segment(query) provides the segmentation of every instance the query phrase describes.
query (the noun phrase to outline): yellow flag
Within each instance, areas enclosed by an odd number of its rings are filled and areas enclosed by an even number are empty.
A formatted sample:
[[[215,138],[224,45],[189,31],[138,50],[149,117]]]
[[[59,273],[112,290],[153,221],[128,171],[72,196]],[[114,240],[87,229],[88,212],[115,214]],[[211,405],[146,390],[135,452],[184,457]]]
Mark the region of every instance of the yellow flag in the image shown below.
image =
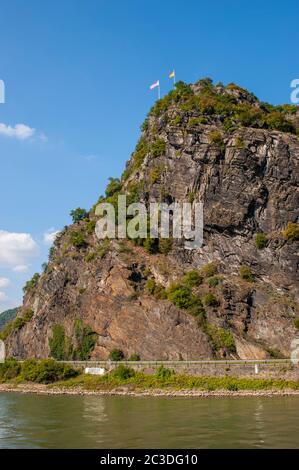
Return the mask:
[[[174,69],[169,75],[169,78],[174,78],[175,74],[175,73]]]

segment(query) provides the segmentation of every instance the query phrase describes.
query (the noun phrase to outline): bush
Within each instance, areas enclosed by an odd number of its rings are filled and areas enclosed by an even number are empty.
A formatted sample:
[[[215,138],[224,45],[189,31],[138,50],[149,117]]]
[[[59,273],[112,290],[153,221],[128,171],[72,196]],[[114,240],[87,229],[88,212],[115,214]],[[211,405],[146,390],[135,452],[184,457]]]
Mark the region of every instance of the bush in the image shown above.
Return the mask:
[[[255,242],[256,246],[258,249],[262,249],[266,247],[268,243],[268,241],[264,233],[257,233],[255,237]]]
[[[126,380],[130,378],[135,376],[136,373],[134,369],[121,364],[112,371],[111,374],[114,378],[117,378],[122,380]]]
[[[65,331],[63,326],[59,324],[57,324],[53,326],[52,333],[52,337],[49,338],[49,346],[51,355],[54,359],[58,360],[62,360],[66,359],[67,353],[67,339],[65,335]]]
[[[235,147],[238,149],[243,149],[244,147],[244,142],[242,138],[238,137],[236,137],[235,142]]]
[[[21,369],[21,366],[19,362],[18,362],[14,359],[7,359],[4,363],[0,363],[0,381],[4,381],[13,379],[17,377],[20,373]]]
[[[163,238],[159,239],[159,245],[158,249],[160,253],[164,254],[168,254],[172,249],[172,245],[173,243],[171,239],[169,238]]]
[[[210,338],[213,345],[214,349],[218,351],[219,349],[224,348],[228,350],[228,351],[232,353],[236,351],[234,338],[231,332],[215,325],[210,324],[206,324],[206,332]]]
[[[166,148],[166,144],[164,140],[162,139],[158,139],[152,144],[151,148],[151,152],[153,157],[158,157],[165,153]]]
[[[46,359],[39,361],[33,359],[29,359],[22,364],[21,373],[21,378],[24,380],[39,383],[47,384],[52,383],[58,381],[65,380],[77,376],[78,372],[70,366],[62,363],[58,363],[52,359]]]
[[[181,284],[174,284],[167,290],[167,296],[170,301],[179,308],[186,310],[191,316],[199,317],[201,323],[205,322],[205,311],[202,304],[201,299],[197,296],[193,294],[191,288],[185,285]]]
[[[114,178],[110,177],[109,180],[109,182],[105,190],[106,197],[110,197],[114,195],[116,193],[120,192],[122,188],[122,186],[121,182],[119,178]]]
[[[82,319],[75,319],[75,325],[76,346],[73,354],[75,359],[82,360],[86,360],[90,359],[91,354],[95,346],[97,339],[97,334],[92,330],[90,326],[84,325]]]
[[[125,357],[123,351],[119,349],[116,348],[112,350],[109,355],[109,359],[115,362],[124,360]]]
[[[223,144],[223,139],[221,133],[219,131],[213,130],[215,131],[211,131],[209,135],[209,142],[210,144],[221,145]]]
[[[221,282],[221,278],[216,276],[212,276],[214,277],[210,277],[207,281],[209,286],[211,287],[215,287]]]
[[[88,220],[86,224],[86,230],[88,234],[90,234],[94,233],[96,225],[96,220]]]
[[[134,361],[136,362],[141,360],[140,355],[135,353],[131,355],[128,360],[130,361]]]
[[[240,275],[240,277],[244,280],[248,281],[249,282],[253,282],[254,280],[254,276],[250,269],[246,266],[241,266],[239,271]]]
[[[32,280],[27,281],[27,282],[23,288],[23,292],[26,293],[29,291],[33,290],[37,285],[40,277],[40,275],[39,273],[35,273],[31,279]]]
[[[206,118],[202,116],[203,117],[194,118],[190,118],[188,122],[188,127],[195,127],[201,124],[207,124],[208,122],[208,120]]]
[[[187,309],[193,306],[194,305],[194,301],[192,292],[190,288],[182,284],[174,284],[167,289],[167,294],[168,300],[169,300],[176,306],[179,308],[183,309]]]
[[[152,295],[157,299],[166,299],[167,297],[166,289],[160,284],[156,283],[154,279],[148,279],[145,285],[145,287],[148,293]]]
[[[88,214],[86,210],[82,208],[76,208],[70,212],[70,215],[73,221],[73,223],[76,223],[88,217]]]
[[[298,317],[294,319],[294,325],[298,330],[299,328],[299,317]]]
[[[151,254],[154,254],[158,252],[159,248],[158,239],[156,239],[148,237],[149,238],[145,238],[141,243],[144,247],[147,252]]]
[[[217,272],[218,270],[216,262],[212,262],[205,265],[201,268],[200,272],[205,278],[208,277],[214,276]]]
[[[209,306],[218,306],[219,304],[219,302],[213,293],[207,293],[204,297],[203,299],[204,305]]]
[[[70,241],[73,246],[80,249],[81,248],[86,248],[88,244],[84,236],[83,232],[79,231],[81,232],[74,232],[71,234]]]
[[[295,129],[294,125],[290,121],[286,119],[284,115],[278,111],[274,111],[270,113],[265,117],[265,121],[266,123],[268,128],[278,130],[282,132],[295,133]]]
[[[153,184],[157,183],[159,181],[162,171],[163,170],[159,167],[155,167],[157,168],[153,168],[150,173],[149,178],[150,183]]]
[[[184,275],[182,280],[185,285],[190,288],[200,285],[202,282],[202,277],[197,270],[191,270]]]
[[[155,376],[159,379],[164,380],[166,380],[170,378],[174,375],[174,371],[171,370],[167,368],[162,365],[156,370]]]
[[[286,229],[283,231],[283,235],[285,239],[292,241],[294,241],[299,240],[299,224],[297,223],[295,223],[289,222]]]

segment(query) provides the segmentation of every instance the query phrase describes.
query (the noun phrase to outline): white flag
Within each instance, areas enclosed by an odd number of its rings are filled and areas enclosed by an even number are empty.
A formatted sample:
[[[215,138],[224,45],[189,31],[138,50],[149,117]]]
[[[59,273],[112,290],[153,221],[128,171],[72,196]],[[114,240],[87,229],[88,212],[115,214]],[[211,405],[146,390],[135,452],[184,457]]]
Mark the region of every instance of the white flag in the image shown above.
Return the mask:
[[[158,80],[150,86],[150,90],[154,89],[155,88],[160,86],[159,80]]]

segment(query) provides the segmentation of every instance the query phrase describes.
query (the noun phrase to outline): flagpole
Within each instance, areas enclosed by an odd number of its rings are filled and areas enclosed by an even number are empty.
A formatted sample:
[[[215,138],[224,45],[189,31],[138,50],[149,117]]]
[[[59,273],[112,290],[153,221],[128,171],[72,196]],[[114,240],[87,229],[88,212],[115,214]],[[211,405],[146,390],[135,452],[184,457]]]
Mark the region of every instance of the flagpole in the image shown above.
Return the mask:
[[[174,75],[173,79],[174,87],[175,87],[176,80],[175,79],[175,69],[174,71]]]
[[[158,90],[158,98],[160,101],[160,83],[159,81]]]

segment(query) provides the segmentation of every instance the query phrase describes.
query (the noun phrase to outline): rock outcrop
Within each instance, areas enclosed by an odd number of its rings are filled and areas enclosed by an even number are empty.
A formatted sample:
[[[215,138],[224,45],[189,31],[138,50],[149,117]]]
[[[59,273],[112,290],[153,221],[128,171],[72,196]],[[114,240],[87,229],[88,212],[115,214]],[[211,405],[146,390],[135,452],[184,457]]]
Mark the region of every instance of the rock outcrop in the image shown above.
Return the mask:
[[[275,108],[259,102],[252,94],[234,85],[213,87],[209,81],[203,80],[192,86],[179,84],[176,91],[171,93],[157,103],[144,123],[142,136],[120,182],[114,179],[107,191],[107,201],[115,203],[118,194],[127,194],[130,201],[163,202],[202,201],[204,205],[204,244],[196,250],[185,250],[183,240],[173,240],[167,245],[134,244],[131,240],[99,241],[93,231],[96,218],[93,208],[88,215],[62,231],[53,247],[48,265],[39,278],[28,284],[19,318],[27,314],[27,320],[7,333],[6,344],[10,355],[17,357],[48,357],[51,353],[50,346],[54,325],[63,327],[64,341],[72,345],[66,354],[76,356],[81,346],[76,321],[88,328],[86,335],[94,335],[85,356],[105,359],[114,348],[120,349],[126,357],[137,354],[143,359],[193,359],[221,357],[259,358],[289,356],[291,340],[296,336],[295,319],[299,316],[298,247],[299,192],[298,188],[299,166],[299,142],[294,126],[299,114],[294,107]],[[183,283],[184,275],[191,270],[199,273],[200,280],[192,287],[192,295],[204,301],[200,319],[167,298],[167,288],[173,283]],[[149,288],[149,280],[161,289],[159,295]]]

